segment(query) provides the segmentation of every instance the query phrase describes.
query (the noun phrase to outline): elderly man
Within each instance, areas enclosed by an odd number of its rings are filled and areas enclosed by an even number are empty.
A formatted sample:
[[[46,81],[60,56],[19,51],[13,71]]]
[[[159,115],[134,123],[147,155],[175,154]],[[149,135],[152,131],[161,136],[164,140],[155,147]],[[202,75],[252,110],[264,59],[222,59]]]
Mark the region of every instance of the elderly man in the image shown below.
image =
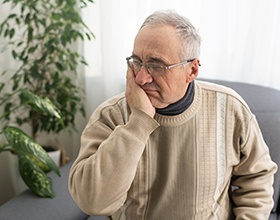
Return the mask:
[[[268,148],[263,139],[255,117],[241,97],[229,88],[196,80],[199,70],[200,37],[189,20],[172,11],[160,11],[152,14],[144,22],[135,39],[132,55],[127,58],[128,67],[126,92],[108,100],[98,107],[92,115],[82,135],[80,152],[70,171],[69,188],[74,199],[81,209],[89,214],[109,216],[112,220],[150,220],[233,219],[267,219],[273,206],[273,175],[278,167],[271,160]]]

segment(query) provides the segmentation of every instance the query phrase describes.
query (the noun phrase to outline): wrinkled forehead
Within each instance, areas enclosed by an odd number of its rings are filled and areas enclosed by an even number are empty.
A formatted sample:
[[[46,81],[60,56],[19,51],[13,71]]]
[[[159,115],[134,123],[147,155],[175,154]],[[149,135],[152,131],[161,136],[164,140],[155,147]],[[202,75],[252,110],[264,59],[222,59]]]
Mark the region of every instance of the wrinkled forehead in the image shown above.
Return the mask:
[[[169,61],[174,60],[180,56],[181,48],[181,42],[179,36],[174,27],[166,25],[148,25],[140,29],[135,39],[134,44],[133,54],[136,55],[144,61],[151,57],[158,57],[164,60]]]

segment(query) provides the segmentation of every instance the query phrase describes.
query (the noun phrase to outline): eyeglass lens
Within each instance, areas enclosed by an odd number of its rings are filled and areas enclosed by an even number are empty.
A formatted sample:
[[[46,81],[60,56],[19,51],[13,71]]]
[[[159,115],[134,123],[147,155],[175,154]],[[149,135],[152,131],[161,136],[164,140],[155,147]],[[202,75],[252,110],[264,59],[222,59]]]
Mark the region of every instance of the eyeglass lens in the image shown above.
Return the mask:
[[[126,60],[128,61],[128,66],[133,70],[135,75],[137,75],[141,70],[142,66],[144,66],[149,74],[153,76],[158,75],[163,75],[165,70],[164,67],[161,66],[156,64],[151,63],[141,64],[143,63],[135,59],[131,58]]]

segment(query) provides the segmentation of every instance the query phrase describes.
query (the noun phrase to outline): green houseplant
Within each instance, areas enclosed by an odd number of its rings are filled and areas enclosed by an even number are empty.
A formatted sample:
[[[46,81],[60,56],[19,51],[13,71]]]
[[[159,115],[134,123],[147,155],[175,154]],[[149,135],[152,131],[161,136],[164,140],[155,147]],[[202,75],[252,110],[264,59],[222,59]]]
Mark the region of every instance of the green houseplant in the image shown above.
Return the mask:
[[[93,2],[92,0],[43,0],[39,1],[33,0],[4,0],[3,4],[11,4],[11,12],[0,25],[0,37],[6,40],[2,50],[10,50],[11,58],[15,60],[18,66],[14,71],[6,70],[1,75],[10,83],[0,82],[0,120],[1,124],[0,133],[5,141],[0,144],[0,152],[9,151],[18,156],[20,175],[28,187],[38,195],[44,197],[54,197],[51,180],[45,172],[52,170],[59,175],[59,170],[42,147],[37,142],[38,132],[45,132],[49,134],[57,134],[66,129],[75,131],[75,117],[78,112],[85,117],[83,97],[83,91],[75,82],[79,65],[87,65],[83,56],[74,49],[73,45],[79,40],[92,39],[93,35],[84,22],[80,14],[82,8]],[[30,135],[24,132],[21,126],[30,126]]]

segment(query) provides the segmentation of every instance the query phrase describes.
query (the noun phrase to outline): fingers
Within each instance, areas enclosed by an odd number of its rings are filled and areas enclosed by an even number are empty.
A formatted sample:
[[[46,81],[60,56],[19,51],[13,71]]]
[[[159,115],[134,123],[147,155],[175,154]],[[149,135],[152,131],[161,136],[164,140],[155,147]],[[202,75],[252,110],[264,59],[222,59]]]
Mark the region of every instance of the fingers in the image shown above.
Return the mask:
[[[135,79],[133,71],[128,67],[126,77],[127,82],[126,83],[126,96],[130,96],[130,93],[134,91],[132,90],[135,90],[135,86],[136,87],[138,86],[134,84],[136,84],[134,77]]]
[[[126,78],[127,80],[126,86],[130,86],[131,83],[136,83],[134,78],[135,78],[133,71],[128,67],[127,70]]]
[[[126,78],[127,79],[126,86],[126,95],[127,101],[130,107],[135,107],[135,99],[136,99],[133,94],[136,93],[137,90],[141,89],[137,83],[135,81],[135,77],[133,72],[128,66]]]
[[[135,76],[133,72],[129,67],[127,70],[127,74],[126,79],[127,77],[126,90],[126,96],[127,102],[130,107],[131,108],[135,108],[140,110],[153,117],[155,113],[155,109],[152,105],[149,98],[145,92],[135,81]]]

